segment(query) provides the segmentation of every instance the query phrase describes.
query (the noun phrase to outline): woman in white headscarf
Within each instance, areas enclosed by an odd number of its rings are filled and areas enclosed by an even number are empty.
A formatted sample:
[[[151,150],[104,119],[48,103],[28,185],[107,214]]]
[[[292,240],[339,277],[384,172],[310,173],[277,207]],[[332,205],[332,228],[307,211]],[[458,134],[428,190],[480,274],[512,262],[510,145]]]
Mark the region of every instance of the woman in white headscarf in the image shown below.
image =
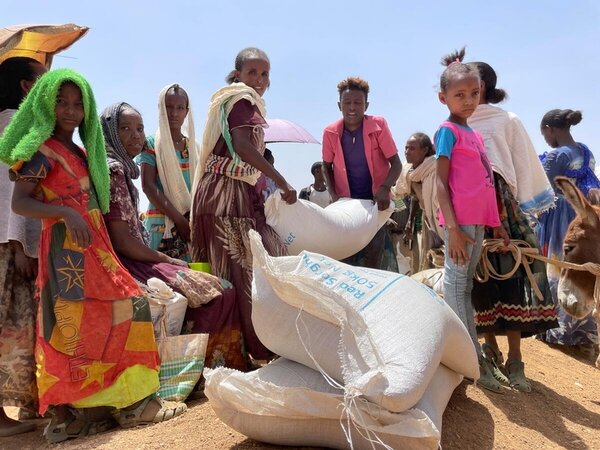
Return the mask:
[[[189,215],[191,206],[191,197],[190,193],[193,182],[194,171],[189,169],[196,167],[199,149],[196,142],[191,105],[186,91],[177,84],[169,84],[162,89],[159,95],[159,127],[155,135],[148,138],[149,148],[145,149],[136,161],[141,165],[142,187],[150,203],[145,214],[144,225],[150,236],[149,246],[174,258],[190,261],[188,246],[190,239]]]

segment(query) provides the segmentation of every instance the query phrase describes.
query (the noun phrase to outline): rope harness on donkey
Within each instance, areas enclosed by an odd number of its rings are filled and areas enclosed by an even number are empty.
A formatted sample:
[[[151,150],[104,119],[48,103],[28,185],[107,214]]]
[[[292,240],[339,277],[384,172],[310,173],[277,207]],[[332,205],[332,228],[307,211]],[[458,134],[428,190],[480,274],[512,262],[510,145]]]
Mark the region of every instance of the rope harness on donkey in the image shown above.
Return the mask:
[[[520,240],[511,240],[507,248],[501,239],[486,239],[483,244],[482,252],[478,269],[476,276],[477,280],[483,283],[490,279],[503,280],[509,279],[514,275],[522,264],[532,287],[536,295],[540,299],[544,298],[534,278],[530,266],[536,259],[565,269],[580,271],[587,271],[596,277],[594,291],[594,301],[597,306],[600,306],[600,264],[589,262],[582,264],[576,264],[545,257],[539,254],[539,250],[530,246],[527,242]],[[489,254],[494,252],[505,253],[510,253],[513,257],[515,261],[514,267],[507,273],[501,274],[496,271],[489,259]]]

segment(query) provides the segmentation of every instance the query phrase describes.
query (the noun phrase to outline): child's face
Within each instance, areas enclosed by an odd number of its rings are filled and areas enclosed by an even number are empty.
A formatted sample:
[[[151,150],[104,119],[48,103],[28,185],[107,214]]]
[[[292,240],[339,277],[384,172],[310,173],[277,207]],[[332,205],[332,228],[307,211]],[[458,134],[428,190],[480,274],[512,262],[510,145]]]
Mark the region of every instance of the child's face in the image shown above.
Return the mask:
[[[123,146],[131,158],[133,158],[141,153],[146,140],[143,122],[141,115],[131,109],[128,108],[121,111],[119,115],[118,136]]]
[[[405,155],[407,163],[412,164],[414,168],[419,165],[423,162],[426,153],[426,149],[421,146],[418,140],[411,136],[407,141],[405,145]]]
[[[251,87],[261,96],[265,93],[270,84],[270,80],[269,76],[270,70],[270,64],[268,61],[261,59],[249,59],[244,62],[241,70],[236,72],[236,76],[238,80],[244,83],[248,86]]]
[[[342,113],[346,127],[352,129],[359,128],[363,121],[364,116],[369,104],[366,100],[366,94],[362,91],[353,89],[351,90],[347,90],[343,92],[338,103],[338,107]]]
[[[439,93],[439,98],[442,103],[447,105],[452,115],[465,121],[472,115],[479,103],[481,86],[479,78],[475,75],[458,76],[451,81],[446,90]]]
[[[61,86],[58,95],[55,109],[56,117],[56,129],[60,130],[67,133],[73,133],[76,128],[80,125],[84,118],[84,108],[80,89],[74,83],[66,83]]]
[[[186,96],[181,93],[177,94],[171,93],[165,96],[165,104],[169,126],[170,129],[175,130],[180,130],[188,113],[188,100]]]

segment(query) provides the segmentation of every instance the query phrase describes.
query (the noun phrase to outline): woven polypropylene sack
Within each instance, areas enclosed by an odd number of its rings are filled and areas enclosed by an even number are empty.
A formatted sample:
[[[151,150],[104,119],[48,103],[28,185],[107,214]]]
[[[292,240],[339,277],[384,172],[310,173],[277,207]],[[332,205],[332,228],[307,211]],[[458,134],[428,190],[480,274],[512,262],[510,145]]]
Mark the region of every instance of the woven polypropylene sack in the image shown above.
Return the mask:
[[[406,276],[395,273],[350,266],[321,255],[305,252],[300,255],[275,258],[267,255],[257,233],[250,232],[253,257],[253,294],[252,319],[256,333],[262,343],[275,353],[320,371],[342,384],[350,395],[359,394],[391,411],[400,412],[413,407],[422,396],[438,365],[442,363],[460,374],[477,379],[479,375],[477,356],[467,330],[448,305],[430,289]]]
[[[265,213],[267,222],[278,234],[284,243],[290,255],[296,255],[305,250],[315,252],[329,256],[335,259],[344,259],[362,250],[373,238],[377,232],[386,222],[394,210],[392,202],[386,211],[379,211],[377,205],[370,200],[363,200],[344,198],[339,200],[324,208],[306,200],[299,200],[290,206],[282,200],[278,191],[267,199],[265,203]]]
[[[411,274],[411,278],[427,286],[433,290],[438,295],[443,298],[444,294],[444,268],[434,268],[432,269],[427,269],[412,275]]]
[[[205,372],[206,381],[205,392],[217,416],[225,423],[237,431],[253,439],[277,445],[310,446],[337,448],[372,449],[366,435],[375,442],[379,440],[386,445],[376,444],[374,448],[413,449],[437,449],[441,438],[442,415],[454,389],[463,377],[443,366],[438,367],[422,398],[413,409],[400,413],[392,413],[364,400],[358,401],[347,409],[344,404],[343,390],[331,386],[320,373],[300,364],[281,358],[278,360],[252,373],[243,373],[223,368]],[[348,420],[345,412],[351,413],[352,420]],[[343,427],[351,433],[347,438]]]

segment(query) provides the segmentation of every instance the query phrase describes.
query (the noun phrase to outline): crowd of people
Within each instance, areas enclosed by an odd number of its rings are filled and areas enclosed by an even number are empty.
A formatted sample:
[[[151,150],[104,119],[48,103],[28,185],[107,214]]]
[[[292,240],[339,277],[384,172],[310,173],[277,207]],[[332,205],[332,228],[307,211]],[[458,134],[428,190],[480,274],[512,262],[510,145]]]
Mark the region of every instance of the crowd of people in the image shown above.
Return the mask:
[[[59,442],[120,426],[124,428],[168,420],[185,412],[185,403],[167,402],[157,396],[159,360],[146,291],[149,278],[158,278],[190,300],[186,317],[192,333],[209,333],[206,367],[225,366],[245,371],[276,356],[258,339],[252,324],[252,261],[248,231],[257,230],[269,255],[286,256],[284,242],[266,222],[263,201],[277,188],[286,203],[297,202],[297,192],[274,167],[274,158],[264,145],[265,107],[263,96],[269,87],[270,60],[263,50],[248,47],[238,54],[226,85],[212,95],[201,141],[196,139],[191,102],[186,90],[177,84],[166,85],[159,94],[158,131],[147,137],[142,114],[123,100],[106,107],[98,117],[92,86],[79,74],[69,69],[49,70],[30,58],[11,58],[0,64],[0,160],[6,165],[0,174],[2,209],[0,255],[0,407],[17,406],[24,415],[53,414],[44,434],[49,442]],[[310,168],[315,182],[301,191],[299,197],[325,207],[343,197],[371,200],[383,211],[395,199],[408,206],[400,232],[412,243],[413,271],[428,268],[428,251],[444,247],[444,298],[467,327],[479,356],[482,387],[500,393],[507,386],[529,393],[520,346],[521,338],[535,334],[552,343],[592,346],[595,327],[591,318],[575,322],[556,305],[557,274],[539,262],[532,265],[533,275],[543,295],[537,297],[523,269],[504,281],[473,282],[484,237],[521,240],[555,258],[562,258],[562,240],[574,213],[551,182],[555,175],[571,176],[585,192],[597,186],[591,150],[571,137],[570,130],[582,117],[579,111],[553,110],[543,116],[540,129],[551,149],[540,160],[519,118],[495,105],[506,98],[492,67],[484,62],[463,63],[464,49],[443,58],[446,67],[440,79],[439,100],[450,112],[432,139],[420,131],[406,139],[404,167],[386,119],[368,114],[369,83],[353,76],[338,83],[340,119],[324,128],[321,159]],[[389,228],[384,226],[364,249],[343,261],[349,264],[397,272],[396,245]],[[0,408],[0,438],[33,430],[31,423],[10,419]],[[497,253],[490,261],[499,273],[515,264],[510,254]],[[133,182],[139,178],[150,204],[145,212],[139,211],[139,193]],[[505,362],[495,338],[500,334],[508,337],[509,351]],[[188,269],[189,262],[209,262],[212,274]],[[84,148],[73,141],[77,129]]]

